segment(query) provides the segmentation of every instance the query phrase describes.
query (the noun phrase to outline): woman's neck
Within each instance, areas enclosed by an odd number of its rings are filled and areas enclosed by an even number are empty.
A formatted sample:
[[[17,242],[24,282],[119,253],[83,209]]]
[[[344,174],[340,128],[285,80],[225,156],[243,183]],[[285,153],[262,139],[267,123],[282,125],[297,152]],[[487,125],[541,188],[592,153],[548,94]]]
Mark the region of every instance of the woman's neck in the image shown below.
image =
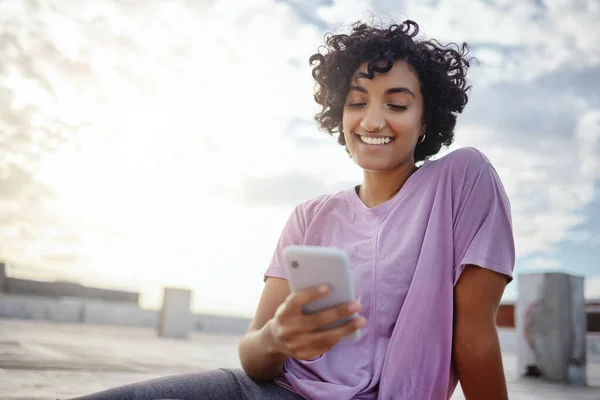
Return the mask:
[[[391,171],[369,171],[365,170],[363,174],[363,182],[359,189],[358,194],[362,202],[369,208],[379,205],[393,198],[400,190],[408,179],[417,169],[415,165],[409,163]]]

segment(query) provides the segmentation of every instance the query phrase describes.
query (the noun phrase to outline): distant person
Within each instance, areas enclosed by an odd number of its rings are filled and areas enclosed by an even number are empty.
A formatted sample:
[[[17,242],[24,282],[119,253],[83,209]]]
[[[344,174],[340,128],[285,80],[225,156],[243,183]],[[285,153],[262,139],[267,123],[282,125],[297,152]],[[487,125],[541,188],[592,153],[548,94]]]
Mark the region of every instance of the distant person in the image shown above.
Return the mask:
[[[324,195],[297,205],[286,223],[265,276],[266,282],[250,331],[240,340],[239,353],[243,370],[225,369],[167,377],[107,390],[81,399],[355,399],[441,400],[450,398],[459,379],[467,399],[508,399],[495,317],[505,286],[511,281],[515,256],[509,201],[500,180],[489,160],[475,148],[461,148],[433,161],[429,158],[453,141],[456,116],[467,105],[468,46],[443,46],[436,41],[417,38],[418,24],[409,20],[383,28],[356,22],[349,34],[329,35],[322,51],[310,57],[316,86],[315,100],[323,109],[315,117],[322,130],[334,136],[363,171],[362,184],[337,193]],[[303,305],[327,293],[314,288],[291,296],[281,250],[292,244],[340,247],[349,253],[359,302],[311,315],[300,312]],[[344,326],[320,332],[320,327],[360,310],[360,315]],[[360,327],[363,336],[356,342],[339,340]]]

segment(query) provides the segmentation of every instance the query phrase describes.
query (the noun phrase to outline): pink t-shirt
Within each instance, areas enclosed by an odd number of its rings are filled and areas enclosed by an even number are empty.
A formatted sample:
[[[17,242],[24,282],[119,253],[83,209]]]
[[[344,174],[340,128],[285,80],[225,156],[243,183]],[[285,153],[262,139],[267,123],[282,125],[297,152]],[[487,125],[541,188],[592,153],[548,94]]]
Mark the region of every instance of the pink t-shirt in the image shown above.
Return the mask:
[[[265,277],[288,278],[281,251],[288,245],[297,244],[338,247],[344,249],[350,257],[357,296],[367,323],[358,342],[342,341],[330,351],[312,361],[288,359],[276,382],[308,399],[361,399],[440,400],[450,398],[457,382],[451,363],[453,319],[453,288],[465,265],[473,264],[505,274],[511,281],[515,257],[509,200],[494,168],[482,153],[472,148],[460,148],[435,161],[428,160],[412,175],[394,198],[373,208],[366,208],[353,188],[335,194],[320,196],[297,206],[286,223]]]

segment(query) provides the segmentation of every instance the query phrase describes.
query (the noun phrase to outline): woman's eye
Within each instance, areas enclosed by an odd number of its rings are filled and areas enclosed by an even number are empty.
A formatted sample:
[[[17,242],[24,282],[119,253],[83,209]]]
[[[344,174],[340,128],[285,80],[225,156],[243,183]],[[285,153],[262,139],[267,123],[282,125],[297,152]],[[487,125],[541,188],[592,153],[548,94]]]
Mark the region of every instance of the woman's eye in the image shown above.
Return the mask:
[[[356,103],[348,103],[348,107],[355,108],[361,107],[366,105],[366,103],[362,102],[363,103],[359,102],[354,102]]]
[[[388,104],[388,108],[389,107],[394,110],[407,110],[408,108],[408,106],[398,105],[392,104]]]

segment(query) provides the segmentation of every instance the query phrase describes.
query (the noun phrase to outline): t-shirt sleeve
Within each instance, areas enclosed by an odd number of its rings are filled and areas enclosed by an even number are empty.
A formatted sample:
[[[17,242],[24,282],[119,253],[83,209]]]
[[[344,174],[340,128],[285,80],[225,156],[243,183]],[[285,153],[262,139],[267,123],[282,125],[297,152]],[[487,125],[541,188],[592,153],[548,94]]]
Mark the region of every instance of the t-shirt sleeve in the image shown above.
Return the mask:
[[[283,229],[277,244],[269,266],[264,275],[264,281],[269,277],[288,279],[288,274],[283,257],[283,250],[290,245],[302,245],[304,241],[304,234],[305,230],[304,225],[304,219],[302,213],[301,205],[297,205],[289,217]]]
[[[471,264],[503,274],[507,276],[508,282],[512,281],[515,258],[515,250],[510,203],[500,179],[492,165],[487,161],[474,173],[462,188],[458,212],[453,224],[454,248],[454,284],[456,284],[465,266]]]

